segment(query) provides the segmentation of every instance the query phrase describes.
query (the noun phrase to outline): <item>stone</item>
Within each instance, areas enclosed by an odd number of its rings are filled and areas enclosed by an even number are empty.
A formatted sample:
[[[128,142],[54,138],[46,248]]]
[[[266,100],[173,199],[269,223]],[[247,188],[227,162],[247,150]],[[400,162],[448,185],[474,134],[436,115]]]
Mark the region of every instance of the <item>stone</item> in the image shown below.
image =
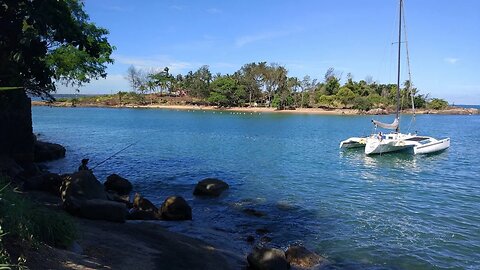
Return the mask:
[[[290,265],[286,259],[285,254],[282,250],[271,248],[261,248],[255,247],[251,253],[247,256],[247,260],[250,267],[255,270],[278,270],[289,269]]]
[[[46,191],[52,194],[60,196],[60,188],[62,184],[63,180],[63,179],[60,175],[53,173],[45,173],[47,174],[43,174],[42,179],[43,177],[43,183],[42,190]]]
[[[138,193],[136,193],[133,202],[133,208],[144,211],[150,211],[154,212],[158,211],[158,208],[150,201],[142,196]]]
[[[162,219],[167,220],[192,220],[192,209],[188,204],[183,197],[179,196],[172,196],[167,198],[161,206],[160,212]]]
[[[62,200],[66,200],[69,196],[73,196],[82,199],[107,199],[106,196],[103,185],[99,182],[92,172],[87,170],[76,172],[70,175],[65,176],[62,185]]]
[[[161,218],[160,213],[159,215],[158,211],[151,211],[139,210],[135,208],[131,208],[133,209],[130,209],[127,215],[127,219],[132,220],[156,220]]]
[[[125,204],[117,202],[105,200],[106,199],[90,199],[86,200],[81,200],[78,210],[78,216],[86,218],[96,220],[103,220],[115,222],[125,222],[127,214],[127,210]]]
[[[197,183],[197,184],[194,190],[193,195],[200,196],[207,196],[216,197],[220,196],[222,192],[228,189],[229,189],[229,185],[223,181],[218,179],[212,178],[206,178]]]
[[[132,192],[133,187],[130,181],[116,174],[112,174],[108,176],[106,181],[104,185],[106,191],[113,191],[120,195],[128,195]]]
[[[303,268],[312,268],[327,261],[326,259],[309,250],[302,246],[290,246],[285,253],[287,261],[292,265],[297,266]]]
[[[42,162],[54,160],[59,159],[65,157],[65,154],[66,150],[62,145],[58,144],[39,141],[36,141],[34,145],[34,157],[35,162]]]
[[[245,240],[247,241],[245,242],[252,243],[255,241],[255,237],[251,235],[248,235]]]
[[[247,209],[243,209],[242,212],[248,215],[258,217],[263,217],[267,215],[263,212],[250,208],[245,208]]]
[[[130,196],[128,195],[120,195],[115,192],[107,191],[106,190],[106,195],[108,200],[125,203],[128,209],[133,208],[133,203],[130,202]]]

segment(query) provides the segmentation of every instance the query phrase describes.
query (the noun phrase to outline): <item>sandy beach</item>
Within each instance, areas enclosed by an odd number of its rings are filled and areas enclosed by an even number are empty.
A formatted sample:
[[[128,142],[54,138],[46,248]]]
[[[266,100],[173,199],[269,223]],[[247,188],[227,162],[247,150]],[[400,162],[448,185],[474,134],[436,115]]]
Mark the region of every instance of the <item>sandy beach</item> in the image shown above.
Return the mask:
[[[373,109],[367,112],[354,109],[338,109],[316,108],[297,108],[293,110],[277,110],[276,108],[260,107],[239,107],[221,108],[214,106],[182,105],[169,105],[149,104],[145,105],[127,104],[120,106],[111,106],[103,104],[77,104],[76,107],[94,107],[117,108],[131,108],[154,109],[175,110],[198,111],[213,111],[223,113],[261,114],[264,113],[295,114],[328,115],[385,115],[395,113],[387,109]],[[431,114],[454,115],[471,115],[480,113],[479,109],[466,108],[452,107],[444,110],[437,110],[423,109],[415,110],[415,114]],[[50,103],[43,101],[32,101],[32,106],[72,107],[70,102],[58,102]],[[412,109],[402,110],[402,114],[412,114]]]

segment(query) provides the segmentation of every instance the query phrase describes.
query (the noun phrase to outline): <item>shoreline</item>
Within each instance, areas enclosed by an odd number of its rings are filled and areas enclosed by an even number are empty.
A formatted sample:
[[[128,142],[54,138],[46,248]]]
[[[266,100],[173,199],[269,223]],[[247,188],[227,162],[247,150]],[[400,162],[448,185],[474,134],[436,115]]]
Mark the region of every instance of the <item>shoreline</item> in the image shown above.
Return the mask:
[[[361,115],[386,115],[393,114],[393,111],[382,109],[373,109],[367,112],[354,109],[338,109],[316,108],[299,108],[292,110],[277,110],[276,108],[260,107],[240,107],[220,108],[213,106],[185,105],[161,105],[155,104],[139,105],[133,104],[117,105],[95,104],[87,103],[89,104],[77,104],[73,107],[112,108],[120,108],[153,109],[171,110],[194,111],[203,111],[226,112],[234,113],[233,112],[256,114],[266,113],[289,114],[320,115],[344,115],[348,116]],[[480,110],[472,108],[449,108],[442,110],[438,110],[420,109],[415,111],[416,114],[428,114],[451,115],[475,115],[480,114]],[[59,102],[49,103],[45,101],[32,101],[31,106],[69,107],[72,107],[71,102]],[[401,111],[401,114],[412,114],[412,109]]]

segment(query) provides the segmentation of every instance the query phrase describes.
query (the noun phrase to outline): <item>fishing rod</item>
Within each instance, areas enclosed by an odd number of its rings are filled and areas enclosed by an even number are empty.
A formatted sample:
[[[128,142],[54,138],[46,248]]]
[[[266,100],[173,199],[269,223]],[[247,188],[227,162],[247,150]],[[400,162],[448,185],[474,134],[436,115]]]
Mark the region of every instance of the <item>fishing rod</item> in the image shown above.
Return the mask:
[[[127,146],[123,148],[107,158],[102,161],[94,166],[94,167],[91,168],[91,170],[95,169],[95,168],[109,160],[118,154],[129,148],[134,145],[138,143],[139,142],[141,141],[139,140],[135,142],[130,144]]]

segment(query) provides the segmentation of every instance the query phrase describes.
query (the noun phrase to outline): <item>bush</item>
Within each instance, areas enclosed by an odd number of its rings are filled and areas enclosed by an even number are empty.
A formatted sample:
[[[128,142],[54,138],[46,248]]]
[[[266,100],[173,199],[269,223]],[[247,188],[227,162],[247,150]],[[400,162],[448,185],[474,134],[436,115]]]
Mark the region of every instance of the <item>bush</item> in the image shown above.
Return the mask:
[[[442,99],[437,98],[433,98],[428,104],[427,107],[430,109],[439,110],[446,109],[448,106],[448,102]]]
[[[373,103],[371,101],[368,97],[356,96],[353,102],[353,108],[356,109],[365,111],[369,111],[373,107]]]
[[[72,218],[65,213],[53,210],[37,205],[13,191],[7,178],[0,176],[0,269],[4,269],[1,266],[9,263],[9,256],[1,240],[5,234],[19,242],[24,243],[28,246],[34,246],[41,242],[58,247],[66,248],[72,243],[76,236],[76,229]]]

